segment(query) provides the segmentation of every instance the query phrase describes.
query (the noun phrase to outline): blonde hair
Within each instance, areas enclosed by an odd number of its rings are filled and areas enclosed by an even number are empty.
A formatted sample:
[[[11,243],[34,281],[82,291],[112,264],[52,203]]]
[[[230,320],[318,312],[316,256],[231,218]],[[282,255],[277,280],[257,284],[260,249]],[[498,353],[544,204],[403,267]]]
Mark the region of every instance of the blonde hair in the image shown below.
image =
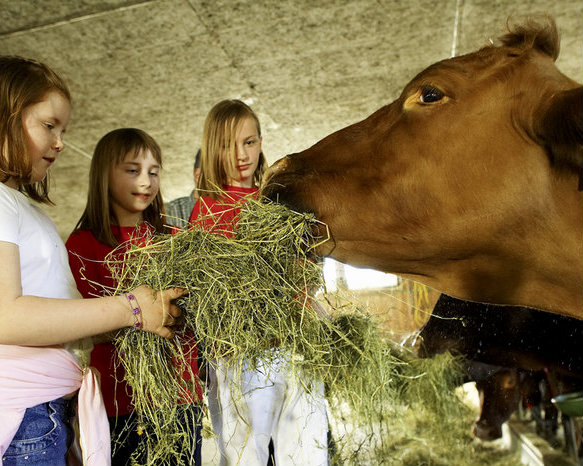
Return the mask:
[[[0,56],[0,182],[4,182],[11,178],[18,182],[18,189],[37,202],[53,204],[48,195],[49,189],[49,178],[48,174],[42,181],[31,183],[32,167],[32,161],[27,149],[26,138],[22,122],[22,112],[28,107],[43,101],[49,92],[54,91],[58,92],[71,103],[71,96],[67,85],[63,79],[47,66],[39,62],[21,57],[15,56]]]
[[[109,175],[111,167],[121,163],[128,154],[137,155],[145,151],[150,151],[158,164],[162,167],[162,156],[160,147],[152,137],[142,130],[133,128],[120,128],[107,133],[96,145],[92,159],[89,176],[89,187],[86,207],[75,228],[91,231],[97,240],[110,246],[115,247],[118,243],[111,230],[111,225],[118,222],[112,209],[109,188]],[[167,232],[163,220],[164,209],[162,196],[159,190],[154,200],[143,212],[143,220],[153,226],[156,232]]]
[[[246,118],[251,118],[256,122],[258,136],[261,136],[261,127],[257,116],[249,106],[240,100],[223,100],[215,105],[209,112],[205,120],[201,148],[201,172],[197,188],[200,195],[205,195],[217,199],[220,194],[216,191],[228,183],[228,179],[226,163],[236,165],[236,156],[235,137],[238,129]],[[253,177],[253,182],[256,186],[260,185],[263,174],[267,167],[267,161],[262,151],[259,156],[258,165]],[[226,159],[222,156],[226,147],[230,156]]]

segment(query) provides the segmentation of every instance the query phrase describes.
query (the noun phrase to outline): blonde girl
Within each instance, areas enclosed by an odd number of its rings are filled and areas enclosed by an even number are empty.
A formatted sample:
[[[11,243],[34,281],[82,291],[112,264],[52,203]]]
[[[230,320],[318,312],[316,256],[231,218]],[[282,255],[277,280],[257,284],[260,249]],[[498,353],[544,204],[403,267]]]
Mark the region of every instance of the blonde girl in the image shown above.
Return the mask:
[[[2,56],[0,60],[0,265],[0,436],[0,465],[39,464],[64,465],[69,442],[69,413],[73,398],[77,397],[83,461],[85,465],[109,465],[111,461],[108,425],[95,373],[84,364],[88,337],[126,327],[133,327],[170,337],[174,333],[165,325],[181,312],[171,301],[183,294],[184,290],[174,289],[156,293],[143,286],[126,295],[80,300],[67,260],[67,253],[54,224],[43,211],[29,201],[50,204],[47,173],[64,148],[63,138],[71,115],[71,95],[64,80],[44,64],[20,57]]]
[[[107,133],[96,145],[90,167],[87,205],[74,231],[66,242],[71,267],[78,289],[85,299],[111,293],[117,286],[106,265],[106,257],[111,253],[123,260],[123,254],[130,244],[143,242],[156,233],[166,233],[163,218],[163,203],[159,182],[159,175],[162,168],[162,154],[159,145],[149,134],[137,128],[120,128]],[[113,344],[106,339],[96,344],[91,356],[91,365],[97,368],[101,374],[101,385],[113,442],[113,465],[131,465],[131,459],[145,461],[140,455],[137,420],[132,409],[130,388],[124,381],[124,373]],[[187,407],[194,429],[198,424],[198,407],[194,404]],[[189,453],[198,459],[193,464],[200,465],[200,438]],[[190,360],[193,373],[198,375],[195,347]]]
[[[269,442],[273,440],[275,463],[279,466],[323,466],[328,464],[327,443],[327,420],[324,400],[308,394],[287,368],[287,357],[283,354],[253,368],[246,359],[237,363],[221,360],[213,362],[214,369],[209,370],[209,409],[221,456],[219,465],[266,466],[269,459]],[[262,136],[258,118],[249,106],[238,100],[224,100],[215,105],[206,117],[203,131],[201,171],[198,199],[191,215],[191,223],[232,238],[238,205],[250,196],[255,196],[267,165],[262,149]]]

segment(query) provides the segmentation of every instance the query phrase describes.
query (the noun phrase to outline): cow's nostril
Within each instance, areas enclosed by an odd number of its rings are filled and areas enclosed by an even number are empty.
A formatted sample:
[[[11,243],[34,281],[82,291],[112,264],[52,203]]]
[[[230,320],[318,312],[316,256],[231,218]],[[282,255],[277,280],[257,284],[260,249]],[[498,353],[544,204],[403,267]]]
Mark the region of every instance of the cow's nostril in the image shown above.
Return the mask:
[[[474,436],[484,441],[490,441],[495,440],[502,437],[502,431],[501,426],[490,425],[487,421],[477,421],[472,430]]]

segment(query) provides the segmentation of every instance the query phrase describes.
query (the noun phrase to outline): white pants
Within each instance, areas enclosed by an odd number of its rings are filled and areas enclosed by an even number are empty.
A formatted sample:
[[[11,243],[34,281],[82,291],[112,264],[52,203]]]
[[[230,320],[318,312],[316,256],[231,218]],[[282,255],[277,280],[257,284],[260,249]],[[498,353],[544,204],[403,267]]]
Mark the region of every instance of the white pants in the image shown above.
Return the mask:
[[[216,370],[209,369],[209,409],[214,431],[217,435],[218,447],[221,455],[220,466],[267,466],[269,453],[268,448],[270,439],[273,439],[275,462],[277,466],[325,466],[329,464],[327,446],[328,423],[322,383],[316,384],[308,393],[289,370],[284,359],[276,359],[273,363],[261,362],[256,370],[250,368],[247,360],[234,365],[223,360],[216,361]]]

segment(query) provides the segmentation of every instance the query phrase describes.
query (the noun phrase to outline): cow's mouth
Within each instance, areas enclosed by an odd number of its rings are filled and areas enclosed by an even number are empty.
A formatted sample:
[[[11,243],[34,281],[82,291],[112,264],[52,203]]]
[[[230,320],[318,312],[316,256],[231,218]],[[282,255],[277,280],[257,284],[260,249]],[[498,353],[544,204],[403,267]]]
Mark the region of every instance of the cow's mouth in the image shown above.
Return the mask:
[[[473,434],[478,438],[484,441],[492,441],[502,437],[502,431],[501,426],[492,425],[487,422],[483,421],[479,421],[475,423],[473,430]]]
[[[301,239],[301,243],[304,254],[309,258],[316,261],[322,254],[318,251],[320,246],[330,240],[330,233],[327,225],[317,219],[317,215],[308,208],[303,201],[301,195],[297,195],[289,186],[279,182],[279,179],[271,181],[266,185],[262,187],[261,196],[268,202],[272,202],[279,204],[296,213],[309,215],[312,219],[308,220],[309,224],[309,229],[303,235]]]
[[[331,234],[327,225],[318,219],[318,212],[310,205],[309,198],[309,194],[302,187],[307,184],[306,179],[310,178],[307,174],[299,172],[292,166],[293,159],[288,156],[273,164],[264,175],[264,182],[261,189],[261,196],[268,200],[282,205],[295,212],[303,214],[312,214],[314,217],[311,227],[310,232],[302,242],[314,257],[323,256],[320,245],[327,243],[327,249],[330,249]]]
[[[302,194],[291,188],[289,184],[287,184],[285,179],[280,179],[283,177],[279,177],[272,180],[262,188],[261,194],[268,200],[284,205],[294,211],[302,213],[315,213],[303,202]]]
[[[303,187],[306,186],[306,176],[305,174],[290,170],[286,158],[272,166],[265,174],[264,181],[261,191],[262,196],[274,202],[284,205],[294,211],[302,213],[311,213],[317,215],[313,208],[309,206],[308,199],[308,194]]]

